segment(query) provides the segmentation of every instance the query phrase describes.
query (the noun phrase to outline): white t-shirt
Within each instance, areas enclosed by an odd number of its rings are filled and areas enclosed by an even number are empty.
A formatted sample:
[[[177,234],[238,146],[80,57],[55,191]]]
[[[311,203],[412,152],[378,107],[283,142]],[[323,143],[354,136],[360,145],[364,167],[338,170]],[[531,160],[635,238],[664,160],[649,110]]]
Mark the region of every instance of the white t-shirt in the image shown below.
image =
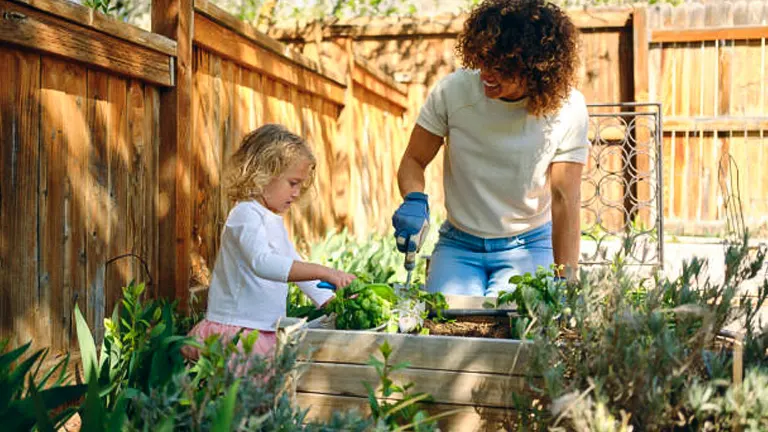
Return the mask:
[[[276,321],[285,315],[288,290],[287,278],[293,262],[301,260],[289,238],[281,216],[272,212],[256,201],[238,202],[230,212],[221,236],[221,245],[214,267],[208,297],[207,319],[215,322],[261,330],[274,331]],[[321,305],[334,295],[331,291],[317,288],[318,281],[297,282],[300,288],[317,305]]]
[[[459,229],[475,236],[486,238],[497,238],[514,236],[538,227],[551,220],[551,195],[549,181],[549,165],[554,162],[569,162],[586,163],[590,145],[588,138],[588,113],[583,95],[574,89],[559,111],[554,115],[539,117],[527,114],[526,99],[514,102],[507,102],[486,97],[478,71],[459,69],[441,80],[430,93],[416,123],[435,135],[447,138],[444,154],[444,191],[448,220]]]

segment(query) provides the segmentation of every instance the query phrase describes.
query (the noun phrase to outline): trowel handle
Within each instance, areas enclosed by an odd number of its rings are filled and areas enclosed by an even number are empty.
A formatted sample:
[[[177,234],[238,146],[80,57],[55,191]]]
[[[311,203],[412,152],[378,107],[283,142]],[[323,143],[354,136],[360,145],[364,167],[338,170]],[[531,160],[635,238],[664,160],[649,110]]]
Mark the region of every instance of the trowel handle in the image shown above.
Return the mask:
[[[421,247],[426,239],[428,231],[430,226],[429,221],[425,219],[423,224],[418,232],[408,237],[401,236],[396,238],[396,241],[400,247],[405,246],[405,250],[410,243],[414,243],[416,246],[415,250],[407,252],[405,255],[412,254],[415,259],[416,252],[417,253],[420,251]]]
[[[328,289],[334,291],[336,290],[336,286],[330,283],[325,281],[320,281],[322,282],[318,283],[317,288],[324,289]]]

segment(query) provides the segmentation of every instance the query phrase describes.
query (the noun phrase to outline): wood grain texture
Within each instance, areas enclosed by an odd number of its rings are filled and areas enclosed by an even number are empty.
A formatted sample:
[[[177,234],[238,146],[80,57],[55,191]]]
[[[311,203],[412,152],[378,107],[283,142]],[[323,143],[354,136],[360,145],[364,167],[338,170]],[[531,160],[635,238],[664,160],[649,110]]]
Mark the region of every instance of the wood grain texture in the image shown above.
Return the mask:
[[[445,404],[425,403],[420,407],[432,415],[448,412],[453,413],[437,421],[441,431],[465,432],[497,431],[503,429],[503,424],[510,424],[514,411],[496,408],[478,407]],[[334,412],[356,409],[364,415],[370,413],[370,406],[367,398],[347,396],[339,396],[314,393],[298,393],[296,397],[298,405],[309,410],[307,418],[311,420],[321,421],[330,419]]]
[[[192,0],[154,0],[152,4],[152,25],[153,31],[175,40],[177,44],[177,55],[175,75],[176,88],[164,90],[160,93],[160,134],[158,190],[159,252],[158,261],[160,265],[157,294],[165,297],[178,299],[181,309],[185,310],[188,306],[192,244],[191,240],[193,212],[193,154],[191,130],[194,126],[192,118],[193,78],[193,37],[194,13]]]
[[[368,332],[347,332],[327,330],[309,330],[303,343],[307,347],[315,349],[310,359],[315,362],[328,362],[341,361],[351,364],[366,364],[371,355],[378,355],[378,348],[385,340],[393,347],[392,362],[409,361],[410,367],[421,369],[450,370],[497,374],[524,374],[528,353],[524,342],[509,340],[440,336],[424,336],[401,334],[387,334]],[[452,352],[449,357],[444,354],[448,351]]]
[[[524,378],[517,376],[509,376],[474,373],[462,371],[448,371],[406,368],[392,373],[392,378],[395,382],[404,383],[412,382],[418,391],[431,394],[435,403],[443,403],[497,408],[512,407],[511,393],[522,392],[524,388]],[[378,376],[373,366],[358,365],[338,363],[308,363],[306,370],[298,380],[297,391],[332,395],[364,397],[368,394],[363,382],[374,384],[378,382]]]
[[[106,263],[108,259],[109,236],[111,232],[112,218],[112,208],[110,200],[109,140],[110,122],[109,95],[109,75],[98,71],[88,71],[87,121],[89,129],[91,149],[89,157],[86,191],[87,207],[86,225],[87,237],[86,253],[87,259],[86,277],[87,297],[86,318],[94,333],[94,337],[97,341],[103,337],[103,320],[105,316],[111,316],[111,311],[107,311],[106,294]]]
[[[339,104],[343,103],[343,86],[330,78],[308,69],[301,67],[296,67],[295,63],[264,48],[258,44],[220,25],[197,13],[195,17],[195,42],[209,50],[221,55],[240,64],[264,73],[287,84],[300,87],[305,91],[321,96]]]
[[[40,140],[40,83],[41,60],[38,55],[16,51],[0,46],[0,108],[0,140],[3,144],[0,153],[0,253],[0,339],[8,338],[13,347],[33,340],[36,349],[48,345],[50,338],[47,333],[44,338],[38,337],[38,330],[44,328],[49,312],[45,304],[40,304],[38,278],[39,265],[38,256],[40,252],[38,240],[38,195]]]
[[[456,37],[463,29],[464,22],[467,18],[467,14],[452,16],[397,19],[393,18],[367,17],[361,17],[328,23],[322,29],[322,39],[347,38],[357,39],[364,38],[375,38],[411,36]],[[600,29],[623,28],[631,24],[632,9],[628,7],[569,9],[567,13],[576,26],[580,28]],[[270,36],[291,43],[302,41],[312,35],[294,27],[283,26],[270,30]]]
[[[738,40],[759,39],[768,37],[768,26],[727,26],[729,27],[711,28],[707,28],[683,29],[679,28],[669,29],[657,29],[652,31],[650,37],[650,42],[655,43],[694,42],[725,40]]]
[[[109,116],[109,132],[107,140],[108,151],[109,181],[108,189],[109,193],[110,223],[108,254],[107,258],[112,259],[131,251],[129,244],[129,199],[128,195],[129,183],[129,165],[134,156],[128,138],[128,81],[111,76],[108,86]],[[106,270],[106,287],[105,291],[106,309],[110,313],[121,297],[123,288],[132,280],[132,258],[122,258],[111,263]]]
[[[80,26],[24,5],[12,3],[8,0],[0,0],[0,8],[5,12],[0,21],[0,41],[54,54],[160,85],[169,86],[173,84],[170,55],[139,46],[86,27]]]
[[[176,56],[176,43],[172,40],[163,36],[145,31],[137,27],[127,24],[112,17],[103,14],[85,6],[71,2],[48,0],[9,0],[15,3],[22,4],[44,12],[49,15],[59,17],[78,25],[91,28],[107,35],[114,37],[172,56]]]
[[[50,316],[40,319],[41,327],[36,334],[43,338],[49,338],[50,344],[55,349],[68,348],[73,329],[72,324],[73,298],[73,272],[80,272],[80,266],[70,267],[78,252],[75,245],[80,245],[79,238],[75,244],[71,234],[82,232],[72,227],[82,222],[74,218],[82,213],[74,209],[80,196],[79,181],[83,178],[73,178],[78,172],[71,171],[78,160],[80,148],[87,142],[87,131],[85,110],[86,84],[86,72],[84,67],[44,57],[42,63],[41,104],[42,145],[40,156],[40,190],[39,194],[40,240],[40,279],[39,302],[41,311],[50,311]]]
[[[341,85],[344,85],[344,78],[340,76],[332,69],[323,67],[323,65],[297,53],[296,51],[259,31],[247,23],[235,17],[207,0],[199,0],[195,2],[195,11],[216,23],[250,40],[256,44],[276,54],[289,60],[297,65],[327,77]]]

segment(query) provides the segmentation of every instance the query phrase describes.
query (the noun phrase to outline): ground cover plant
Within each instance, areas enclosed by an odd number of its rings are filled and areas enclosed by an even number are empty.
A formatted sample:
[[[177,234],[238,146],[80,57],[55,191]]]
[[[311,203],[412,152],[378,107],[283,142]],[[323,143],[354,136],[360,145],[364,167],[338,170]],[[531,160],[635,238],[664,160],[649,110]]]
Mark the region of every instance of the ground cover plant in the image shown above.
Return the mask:
[[[536,273],[517,276],[510,280],[510,290],[503,292],[490,307],[514,306],[516,314],[508,320],[509,333],[501,336],[528,340],[530,349],[527,381],[530,392],[507,391],[513,411],[497,427],[511,430],[768,430],[768,357],[768,336],[757,321],[757,312],[768,297],[768,280],[764,274],[765,248],[751,249],[746,238],[727,247],[725,280],[716,281],[709,278],[707,262],[697,259],[686,263],[680,275],[670,279],[654,274],[642,275],[624,259],[629,250],[617,254],[611,266],[583,268],[579,283],[566,284],[554,278],[554,269],[539,269]],[[740,322],[745,331],[741,342],[743,354],[743,383],[734,383],[734,351],[736,344],[725,328],[733,322]],[[747,280],[756,281],[757,291],[748,296],[738,294]],[[395,274],[395,268],[381,270],[383,274]],[[427,319],[423,327],[434,328]]]
[[[503,425],[508,430],[752,430],[768,430],[768,357],[768,336],[756,320],[757,312],[768,296],[768,278],[762,272],[766,249],[750,250],[745,242],[731,246],[726,254],[726,275],[722,282],[712,280],[706,275],[707,263],[697,259],[687,262],[679,278],[638,277],[618,254],[611,267],[582,271],[580,283],[564,286],[560,304],[547,301],[527,302],[525,336],[532,341],[528,367],[530,394],[514,394],[511,398],[516,410]],[[734,342],[725,337],[725,327],[734,321],[741,322],[745,331],[743,338],[743,384],[734,383]],[[738,293],[744,282],[755,277],[759,282],[754,298]]]
[[[242,333],[232,340],[211,337],[199,344],[178,331],[180,325],[188,326],[186,319],[178,314],[175,302],[147,299],[143,284],[132,284],[123,289],[123,297],[111,318],[106,319],[104,340],[98,348],[81,312],[76,308],[75,315],[85,383],[70,383],[65,373],[68,357],[64,358],[48,371],[38,372],[47,351],[41,350],[23,359],[30,344],[9,351],[2,345],[0,360],[0,419],[13,430],[55,431],[75,412],[81,417],[81,431],[318,431],[435,431],[435,417],[429,418],[420,407],[422,401],[430,396],[412,392],[408,384],[399,387],[389,373],[407,365],[390,365],[386,349],[382,347],[382,359],[371,357],[370,364],[381,366],[378,383],[365,383],[371,391],[371,415],[355,411],[340,411],[324,422],[308,421],[307,410],[298,407],[294,399],[294,385],[302,370],[298,360],[303,331],[300,325],[286,328],[278,332],[278,345],[273,355],[265,356],[251,354],[259,332]],[[190,343],[201,350],[200,359],[191,364],[182,357],[182,347]],[[407,401],[393,404],[378,399],[399,391]]]
[[[505,390],[513,408],[496,427],[511,430],[712,430],[768,430],[768,336],[757,323],[758,311],[768,297],[768,280],[762,271],[766,250],[749,248],[746,242],[731,246],[726,256],[726,274],[723,282],[709,279],[705,262],[696,259],[686,264],[680,276],[672,279],[637,275],[619,253],[610,267],[583,269],[578,283],[564,284],[553,279],[551,268],[510,280],[518,288],[501,294],[493,306],[515,303],[517,316],[506,325],[526,341],[526,391]],[[369,412],[340,411],[324,422],[308,421],[307,411],[296,406],[292,389],[303,367],[297,361],[302,332],[297,326],[280,333],[280,347],[271,358],[248,355],[258,333],[243,334],[231,341],[212,338],[200,345],[203,354],[198,362],[189,365],[180,354],[183,345],[192,342],[184,336],[188,318],[179,316],[173,303],[147,299],[142,285],[127,286],[119,309],[107,320],[103,344],[98,349],[80,312],[75,312],[85,383],[67,383],[62,364],[49,371],[37,370],[45,351],[30,354],[28,345],[0,353],[0,420],[23,422],[23,429],[54,430],[75,411],[81,418],[83,430],[216,430],[355,431],[434,430],[436,418],[429,418],[422,406],[430,397],[393,377],[408,364],[391,364],[386,345],[368,362],[377,370],[379,384],[369,384]],[[421,291],[420,286],[398,291],[395,278],[384,283],[363,277],[341,299],[358,305],[372,325],[377,324],[370,296],[377,295],[389,302],[391,316],[409,316],[400,309],[403,301],[426,306],[408,309],[423,320],[419,326],[389,330],[421,334],[445,308],[444,299]],[[740,321],[745,331],[738,344],[723,330],[734,321]],[[746,280],[759,280],[751,298],[738,293]],[[384,268],[380,274],[395,274],[397,270]],[[402,402],[387,399],[387,395],[402,398]],[[393,258],[391,266],[402,266]],[[351,241],[345,248],[355,250]]]

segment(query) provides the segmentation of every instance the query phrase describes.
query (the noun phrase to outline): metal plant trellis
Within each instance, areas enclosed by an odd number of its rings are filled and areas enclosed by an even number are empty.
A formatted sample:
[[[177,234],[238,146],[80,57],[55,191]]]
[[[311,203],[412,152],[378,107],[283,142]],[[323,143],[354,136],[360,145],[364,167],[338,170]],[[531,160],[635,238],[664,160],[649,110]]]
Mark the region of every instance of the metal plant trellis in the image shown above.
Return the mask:
[[[588,105],[590,113],[590,128],[589,135],[592,146],[589,162],[584,170],[582,188],[582,238],[592,240],[595,249],[582,247],[581,263],[586,265],[611,263],[615,253],[623,250],[627,264],[663,267],[663,202],[661,105],[657,103],[611,103]]]

